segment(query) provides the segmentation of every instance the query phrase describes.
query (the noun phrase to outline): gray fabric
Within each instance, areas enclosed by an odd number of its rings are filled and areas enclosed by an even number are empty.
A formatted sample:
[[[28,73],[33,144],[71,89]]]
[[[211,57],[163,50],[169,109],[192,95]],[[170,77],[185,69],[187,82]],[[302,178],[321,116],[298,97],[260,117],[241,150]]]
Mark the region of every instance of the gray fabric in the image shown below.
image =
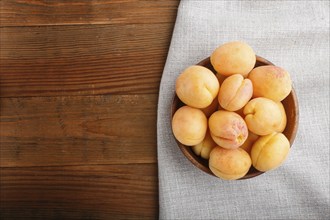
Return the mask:
[[[159,189],[160,219],[330,219],[329,208],[329,84],[329,1],[181,1],[169,51],[161,82],[159,96],[157,131],[158,145]],[[300,123],[297,137],[286,162],[279,168],[252,179],[240,181],[224,181],[204,173],[196,168],[182,155],[172,135],[170,110],[174,89],[175,79],[182,70],[210,55],[219,44],[235,40],[243,40],[252,46],[257,54],[288,70],[291,75],[299,100],[300,116]]]

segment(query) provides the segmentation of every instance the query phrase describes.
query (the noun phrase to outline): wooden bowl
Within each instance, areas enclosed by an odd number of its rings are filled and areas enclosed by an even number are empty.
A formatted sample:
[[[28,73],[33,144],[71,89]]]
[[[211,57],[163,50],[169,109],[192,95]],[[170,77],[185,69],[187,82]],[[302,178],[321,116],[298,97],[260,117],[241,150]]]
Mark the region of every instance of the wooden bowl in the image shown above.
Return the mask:
[[[298,127],[299,112],[297,96],[293,88],[291,92],[282,102],[284,106],[286,112],[287,118],[287,124],[285,129],[283,133],[288,139],[290,143],[290,148],[294,141]],[[193,164],[198,168],[207,173],[213,176],[215,176],[211,171],[208,166],[208,160],[204,159],[197,155],[193,152],[191,147],[182,144],[176,140],[177,143],[182,152],[188,159]],[[175,93],[175,95],[172,104],[172,117],[178,108],[182,107],[184,105]],[[255,169],[252,165],[248,173],[243,177],[239,180],[255,177],[264,173]],[[202,66],[203,66],[209,69],[216,74],[216,72],[212,66],[210,62],[210,58],[209,57],[196,64]],[[255,67],[267,65],[275,65],[267,60],[259,56],[256,56],[257,61]]]

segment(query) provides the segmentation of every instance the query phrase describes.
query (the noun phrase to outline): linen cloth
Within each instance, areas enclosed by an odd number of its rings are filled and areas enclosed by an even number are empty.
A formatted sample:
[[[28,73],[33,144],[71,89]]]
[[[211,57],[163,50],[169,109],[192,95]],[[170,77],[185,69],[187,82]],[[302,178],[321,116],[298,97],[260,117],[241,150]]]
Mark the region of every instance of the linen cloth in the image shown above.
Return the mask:
[[[160,86],[159,96],[157,129],[158,147],[159,193],[160,219],[330,219],[329,208],[329,66],[329,1],[193,1],[183,0],[180,4],[170,47]],[[171,130],[171,105],[174,92],[176,77],[187,67],[209,56],[218,45],[235,40],[245,41],[261,56],[286,69],[290,74],[298,97],[300,113],[299,128],[296,138],[286,161],[281,167],[252,179],[239,181],[225,181],[209,175],[199,170],[183,156],[174,139]]]

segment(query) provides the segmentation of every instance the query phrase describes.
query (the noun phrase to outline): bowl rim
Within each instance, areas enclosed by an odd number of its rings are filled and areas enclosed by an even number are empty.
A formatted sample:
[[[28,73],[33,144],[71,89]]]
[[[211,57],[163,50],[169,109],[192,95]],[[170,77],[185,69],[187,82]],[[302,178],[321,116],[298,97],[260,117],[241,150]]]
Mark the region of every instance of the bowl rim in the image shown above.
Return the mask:
[[[175,137],[171,128],[172,134],[177,144],[181,151],[190,162],[198,168],[208,174],[217,178],[220,178],[215,175],[212,172],[205,164],[208,160],[204,159],[197,155],[192,151],[191,147],[181,144]],[[288,97],[292,100],[294,108],[294,112],[292,114],[294,117],[293,121],[294,125],[290,134],[290,138],[288,138],[290,143],[290,149],[294,142],[297,133],[299,122],[299,108],[297,96],[294,88],[292,84],[292,89],[289,95],[285,99],[285,101]],[[174,91],[174,96],[172,101],[171,112],[171,126],[172,124],[172,120],[173,116],[176,111],[180,106],[181,101],[178,97]],[[247,174],[238,180],[249,179],[260,175],[266,172],[256,170],[251,164],[251,167]],[[272,62],[260,56],[256,55],[256,64],[254,68],[258,66],[271,65],[276,66]],[[194,65],[198,65],[206,67],[211,65],[210,61],[210,57],[207,57]],[[211,71],[215,74],[217,73],[212,67]],[[285,109],[287,114],[288,109]]]

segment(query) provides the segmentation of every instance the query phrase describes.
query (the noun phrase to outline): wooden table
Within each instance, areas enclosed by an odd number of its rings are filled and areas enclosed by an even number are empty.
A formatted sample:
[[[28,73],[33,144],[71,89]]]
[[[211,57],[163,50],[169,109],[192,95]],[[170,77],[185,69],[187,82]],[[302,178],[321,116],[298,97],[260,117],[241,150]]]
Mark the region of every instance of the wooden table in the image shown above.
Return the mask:
[[[1,0],[0,68],[1,122],[0,133],[1,155],[0,160],[1,170],[0,219],[9,219],[154,219],[158,217],[158,185],[157,170],[156,115],[159,84],[166,59],[179,1],[175,0],[98,0],[94,1],[76,0]]]

